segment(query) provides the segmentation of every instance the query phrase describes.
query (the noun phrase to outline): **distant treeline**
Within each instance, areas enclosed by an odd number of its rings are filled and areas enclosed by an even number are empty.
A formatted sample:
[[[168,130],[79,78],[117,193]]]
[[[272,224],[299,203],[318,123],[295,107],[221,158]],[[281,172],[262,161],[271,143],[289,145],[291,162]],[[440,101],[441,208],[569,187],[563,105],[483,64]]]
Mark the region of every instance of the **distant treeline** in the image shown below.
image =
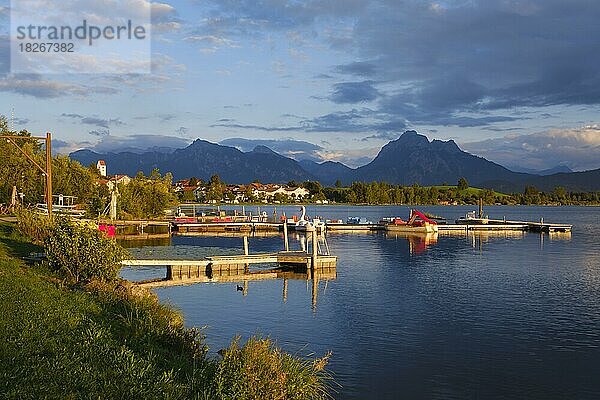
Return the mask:
[[[526,187],[523,193],[504,194],[488,189],[470,188],[466,179],[461,178],[456,186],[431,186],[427,187],[416,185],[408,186],[394,185],[383,182],[355,182],[348,187],[343,187],[339,184],[333,187],[323,187],[317,182],[304,182],[303,186],[310,191],[314,200],[325,200],[338,203],[371,204],[373,205],[382,204],[476,204],[481,198],[486,205],[500,204],[505,205],[600,205],[600,192],[569,192],[560,186],[555,188],[550,192],[542,192],[532,186]]]

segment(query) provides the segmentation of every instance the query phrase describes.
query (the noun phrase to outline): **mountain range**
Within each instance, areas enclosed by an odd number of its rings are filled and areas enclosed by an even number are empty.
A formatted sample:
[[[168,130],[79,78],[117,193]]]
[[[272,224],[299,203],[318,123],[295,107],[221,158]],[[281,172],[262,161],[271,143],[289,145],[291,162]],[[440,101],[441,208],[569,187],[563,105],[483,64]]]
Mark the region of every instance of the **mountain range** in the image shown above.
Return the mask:
[[[538,174],[511,171],[503,166],[461,150],[454,141],[430,140],[414,131],[406,131],[397,139],[387,143],[370,163],[354,169],[338,162],[327,161],[320,163],[308,160],[297,161],[279,154],[264,146],[256,146],[252,151],[242,152],[236,148],[217,144],[198,139],[188,146],[171,152],[153,151],[141,152],[97,153],[90,150],[78,150],[69,156],[85,165],[94,164],[101,158],[106,161],[110,174],[127,174],[133,176],[139,171],[149,174],[156,167],[162,172],[171,172],[176,180],[193,176],[206,180],[216,173],[227,183],[246,183],[258,180],[262,182],[281,183],[292,181],[318,180],[325,185],[331,185],[338,180],[345,184],[355,181],[383,181],[394,184],[411,185],[415,183],[422,185],[454,184],[463,176],[472,186],[488,188],[506,192],[522,191],[525,186],[532,185],[544,191],[552,190],[557,185],[571,191],[600,191],[600,169],[582,172],[560,172],[543,176]]]

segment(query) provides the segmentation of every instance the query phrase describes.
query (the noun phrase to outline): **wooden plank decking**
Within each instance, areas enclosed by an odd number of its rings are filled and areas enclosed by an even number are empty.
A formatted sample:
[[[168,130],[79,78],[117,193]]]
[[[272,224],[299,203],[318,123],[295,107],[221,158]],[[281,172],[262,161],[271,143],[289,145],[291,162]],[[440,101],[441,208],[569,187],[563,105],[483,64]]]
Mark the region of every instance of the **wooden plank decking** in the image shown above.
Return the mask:
[[[161,259],[133,260],[124,260],[121,264],[127,266],[153,266],[166,268],[166,277],[160,281],[195,281],[199,282],[212,281],[216,277],[221,278],[225,276],[238,276],[250,274],[248,267],[252,264],[277,264],[279,268],[287,267],[313,273],[335,271],[338,257],[329,255],[318,255],[314,257],[306,252],[298,251],[283,251],[276,253],[264,253],[248,255],[229,255],[211,256],[201,260]]]

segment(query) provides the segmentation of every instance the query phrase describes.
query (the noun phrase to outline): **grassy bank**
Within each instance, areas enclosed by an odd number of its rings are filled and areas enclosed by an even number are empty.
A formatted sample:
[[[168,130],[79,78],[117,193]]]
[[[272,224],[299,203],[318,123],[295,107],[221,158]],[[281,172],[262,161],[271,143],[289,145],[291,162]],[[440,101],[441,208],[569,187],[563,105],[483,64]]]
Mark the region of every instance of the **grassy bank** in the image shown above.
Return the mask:
[[[126,282],[80,284],[73,287],[41,266],[28,266],[18,258],[38,249],[7,224],[0,224],[0,362],[0,398],[26,399],[49,398],[129,398],[159,399],[292,398],[305,399],[326,397],[323,367],[326,360],[303,361],[281,352],[267,340],[253,339],[240,347],[235,340],[219,359],[208,359],[202,337],[198,331],[185,329],[180,314],[160,304],[152,293],[137,290]]]

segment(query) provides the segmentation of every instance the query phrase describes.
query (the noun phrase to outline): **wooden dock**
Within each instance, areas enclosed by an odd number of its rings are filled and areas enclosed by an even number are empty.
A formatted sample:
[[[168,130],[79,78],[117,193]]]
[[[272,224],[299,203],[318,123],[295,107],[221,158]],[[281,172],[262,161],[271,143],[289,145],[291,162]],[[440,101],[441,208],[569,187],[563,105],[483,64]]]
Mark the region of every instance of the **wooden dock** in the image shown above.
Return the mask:
[[[450,230],[463,231],[520,231],[543,232],[551,233],[552,232],[571,232],[573,225],[567,224],[544,223],[543,219],[539,222],[519,221],[486,219],[486,223],[460,224],[438,224],[438,231],[452,231]]]
[[[279,232],[283,227],[283,223],[255,222],[217,222],[195,223],[181,223],[173,222],[172,232],[178,235],[184,235],[196,233],[217,232],[239,232],[243,233],[254,232]]]
[[[283,251],[276,253],[267,253],[248,255],[211,256],[201,260],[164,260],[160,259],[140,260],[124,260],[121,265],[130,266],[143,266],[166,267],[166,278],[139,283],[143,286],[154,287],[203,282],[221,281],[225,280],[234,281],[244,277],[267,279],[268,275],[260,275],[260,271],[250,272],[248,267],[253,264],[276,264],[279,270],[269,272],[278,274],[288,271],[301,271],[310,278],[313,274],[326,275],[335,273],[337,261],[337,256],[321,255],[316,256],[300,251]]]
[[[315,257],[305,252],[299,251],[283,251],[276,253],[264,253],[248,255],[235,255],[211,256],[201,260],[175,260],[155,259],[141,260],[143,259],[125,260],[121,262],[122,265],[131,266],[165,266],[181,273],[187,269],[191,271],[191,269],[207,270],[236,269],[241,266],[242,269],[249,265],[256,264],[265,264],[276,263],[276,264],[307,268],[318,268],[335,266],[337,260],[337,256],[325,255],[319,255]]]
[[[386,226],[379,224],[327,224],[325,229],[329,232],[367,232],[384,231]]]
[[[438,227],[438,231],[528,231],[530,227],[526,224],[439,224]]]

